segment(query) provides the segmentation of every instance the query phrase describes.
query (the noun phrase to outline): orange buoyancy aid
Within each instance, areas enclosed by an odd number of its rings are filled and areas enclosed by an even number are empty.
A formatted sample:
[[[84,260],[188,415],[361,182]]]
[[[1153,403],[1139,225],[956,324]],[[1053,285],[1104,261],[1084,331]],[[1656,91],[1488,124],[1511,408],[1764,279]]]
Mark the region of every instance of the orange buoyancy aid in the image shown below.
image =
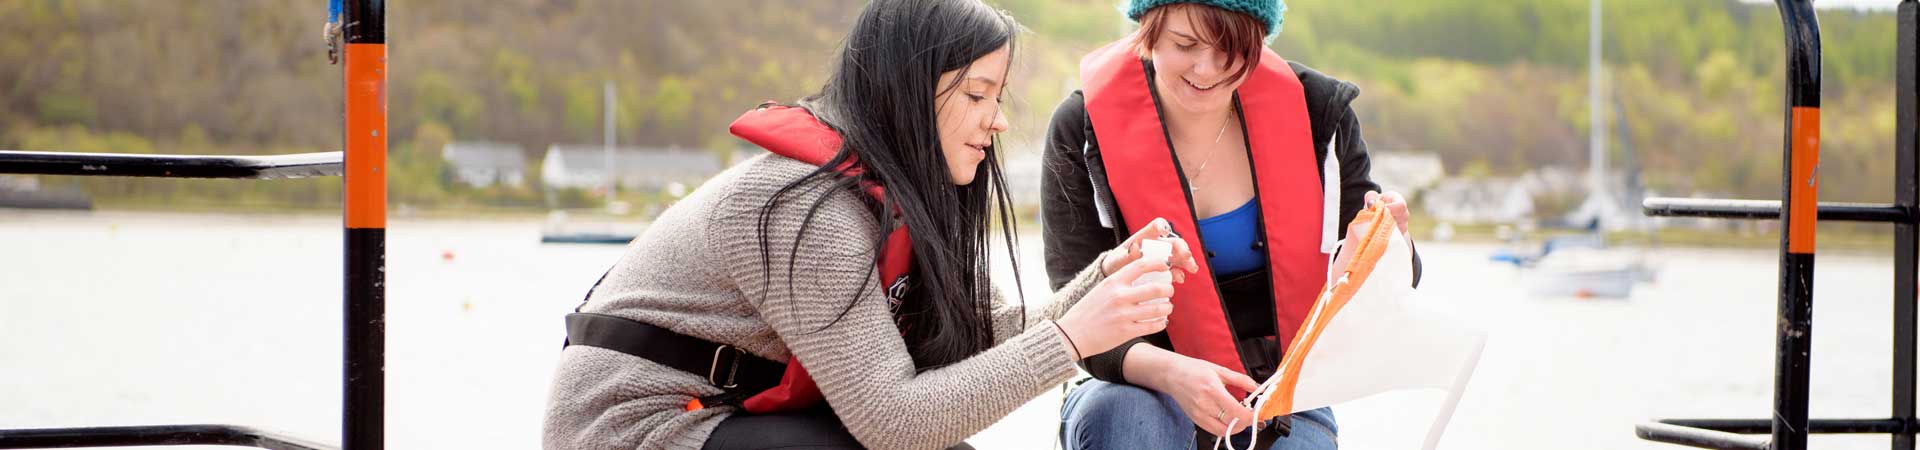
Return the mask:
[[[730,125],[729,130],[733,135],[759,146],[774,154],[817,166],[825,166],[840,150],[842,139],[839,134],[819,121],[806,110],[796,107],[766,105],[745,113]],[[822,394],[796,355],[789,360],[779,384],[746,399],[741,406],[750,413],[764,413],[805,409],[823,401]],[[911,242],[906,227],[902,224],[890,232],[882,249],[878,266],[883,292],[896,302],[905,294],[906,278],[911,265]],[[861,167],[851,159],[837,168],[842,176],[854,177],[861,173]],[[866,185],[863,191],[884,204],[884,190],[879,185]]]
[[[1286,62],[1268,48],[1237,92],[1261,219],[1260,230],[1268,257],[1276,330],[1258,330],[1276,336],[1284,349],[1302,323],[1323,283],[1328,260],[1322,244],[1325,196],[1321,185],[1302,83]],[[1196,255],[1206,255],[1185,174],[1180,169],[1160,116],[1144,60],[1134,52],[1131,38],[1098,49],[1081,60],[1080,73],[1086,109],[1101,148],[1101,158],[1113,196],[1128,229],[1139,229],[1155,218],[1164,218],[1172,224]],[[1176,352],[1250,374],[1237,349],[1235,334],[1216,283],[1187,283],[1176,285],[1173,310],[1166,332]],[[1206,258],[1196,258],[1203,280],[1216,280]]]

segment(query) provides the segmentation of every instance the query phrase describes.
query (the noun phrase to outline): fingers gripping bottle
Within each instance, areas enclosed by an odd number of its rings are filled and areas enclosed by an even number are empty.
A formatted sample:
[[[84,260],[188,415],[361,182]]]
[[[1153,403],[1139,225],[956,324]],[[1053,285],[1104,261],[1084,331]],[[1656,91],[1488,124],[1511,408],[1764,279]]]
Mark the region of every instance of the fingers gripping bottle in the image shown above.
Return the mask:
[[[1162,240],[1154,239],[1148,239],[1140,241],[1141,258],[1152,261],[1167,261],[1171,256],[1172,244]],[[1172,275],[1170,269],[1151,272],[1141,275],[1133,282],[1133,286],[1158,283],[1170,283]],[[1148,300],[1140,304],[1153,304],[1170,302],[1168,298],[1162,297]],[[1165,318],[1144,319],[1142,322],[1165,320]]]

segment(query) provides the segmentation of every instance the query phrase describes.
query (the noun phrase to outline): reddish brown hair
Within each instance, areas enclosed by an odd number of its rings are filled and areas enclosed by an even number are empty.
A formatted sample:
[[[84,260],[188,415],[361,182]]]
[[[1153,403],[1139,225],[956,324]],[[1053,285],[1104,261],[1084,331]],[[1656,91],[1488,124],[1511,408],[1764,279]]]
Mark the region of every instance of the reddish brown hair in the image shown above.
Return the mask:
[[[1250,15],[1215,7],[1191,3],[1176,3],[1153,8],[1145,12],[1140,18],[1141,28],[1136,40],[1134,50],[1142,57],[1148,57],[1159,40],[1172,12],[1182,10],[1188,11],[1189,26],[1198,34],[1197,38],[1203,43],[1227,54],[1226,68],[1243,61],[1247,62],[1233,74],[1232,81],[1248,75],[1259,61],[1264,48],[1265,25],[1258,19]]]

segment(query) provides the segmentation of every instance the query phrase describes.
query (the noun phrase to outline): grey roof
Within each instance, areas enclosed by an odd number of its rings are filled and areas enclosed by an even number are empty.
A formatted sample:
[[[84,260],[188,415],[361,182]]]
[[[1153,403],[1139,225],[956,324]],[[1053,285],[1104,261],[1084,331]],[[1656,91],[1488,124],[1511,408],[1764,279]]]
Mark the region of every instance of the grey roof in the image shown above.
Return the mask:
[[[519,145],[489,142],[452,142],[443,147],[442,158],[454,166],[462,168],[521,169],[525,169],[528,165],[526,155]]]

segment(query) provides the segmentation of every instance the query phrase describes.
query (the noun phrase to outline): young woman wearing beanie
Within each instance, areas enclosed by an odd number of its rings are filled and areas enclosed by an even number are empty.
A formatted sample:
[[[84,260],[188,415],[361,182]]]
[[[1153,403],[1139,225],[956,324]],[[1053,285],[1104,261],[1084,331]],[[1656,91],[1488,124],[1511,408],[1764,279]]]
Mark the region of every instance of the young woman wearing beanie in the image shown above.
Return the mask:
[[[998,210],[1005,234],[1013,230],[994,137],[1008,127],[999,109],[1017,27],[1008,16],[975,0],[876,0],[862,10],[822,91],[793,105],[765,105],[741,115],[729,131],[770,151],[718,175],[659,216],[567,319],[568,339],[551,390],[543,441],[548,449],[936,449],[952,447],[1075,374],[1074,361],[1163,328],[1172,305],[1148,301],[1173,294],[1172,282],[1133,284],[1142,274],[1198,270],[1190,255],[1176,242],[1174,256],[1158,262],[1134,256],[1140,241],[1162,237],[1166,225],[1149,221],[1100,264],[1084,264],[1044,309],[1027,312],[1020,301],[1003,299],[989,283],[989,218]]]
[[[1287,62],[1263,44],[1280,29],[1285,5],[1276,0],[1132,0],[1126,14],[1141,23],[1139,30],[1084,57],[1079,68],[1082,87],[1061,103],[1052,117],[1042,182],[1045,253],[1053,286],[1070,286],[1081,267],[1098,260],[1140,224],[1164,217],[1200,259],[1195,281],[1177,286],[1169,329],[1118,346],[1080,362],[1095,378],[1073,389],[1062,408],[1062,439],[1068,449],[1148,448],[1163,449],[1212,445],[1215,436],[1236,436],[1237,448],[1310,449],[1336,448],[1337,427],[1330,409],[1309,410],[1262,426],[1262,438],[1280,436],[1278,442],[1245,443],[1253,413],[1238,401],[1272,373],[1332,267],[1344,265],[1344,259],[1330,258],[1355,214],[1365,205],[1383,201],[1404,229],[1408,216],[1405,200],[1398,193],[1385,193],[1370,179],[1367,149],[1350,105],[1359,89],[1299,64]]]

